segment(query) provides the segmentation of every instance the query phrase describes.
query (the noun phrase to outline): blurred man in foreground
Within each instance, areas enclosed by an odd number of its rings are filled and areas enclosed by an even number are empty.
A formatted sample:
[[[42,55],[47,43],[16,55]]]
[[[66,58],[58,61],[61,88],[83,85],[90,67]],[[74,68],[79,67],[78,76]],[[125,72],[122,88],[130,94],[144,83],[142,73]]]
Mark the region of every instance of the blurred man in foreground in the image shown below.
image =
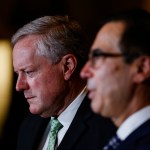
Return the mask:
[[[105,117],[111,118],[115,125],[118,127],[117,134],[102,150],[110,150],[114,149],[119,150],[150,150],[150,14],[143,10],[130,10],[130,11],[114,16],[107,20],[99,31],[91,48],[88,61],[81,72],[81,77],[87,79],[88,79],[88,83],[89,97],[92,101],[91,106],[94,112],[99,114]]]

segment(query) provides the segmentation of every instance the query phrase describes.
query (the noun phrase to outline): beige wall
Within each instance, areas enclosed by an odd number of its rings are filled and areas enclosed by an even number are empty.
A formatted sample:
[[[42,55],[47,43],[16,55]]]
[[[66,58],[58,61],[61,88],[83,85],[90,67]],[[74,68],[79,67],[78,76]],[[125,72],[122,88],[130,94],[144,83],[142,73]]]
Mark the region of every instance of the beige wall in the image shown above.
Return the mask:
[[[11,51],[10,43],[6,40],[0,40],[0,135],[2,134],[3,128],[4,125],[8,114],[9,108],[11,101],[12,97],[12,83],[13,79],[12,66],[12,60],[11,55],[12,49]]]

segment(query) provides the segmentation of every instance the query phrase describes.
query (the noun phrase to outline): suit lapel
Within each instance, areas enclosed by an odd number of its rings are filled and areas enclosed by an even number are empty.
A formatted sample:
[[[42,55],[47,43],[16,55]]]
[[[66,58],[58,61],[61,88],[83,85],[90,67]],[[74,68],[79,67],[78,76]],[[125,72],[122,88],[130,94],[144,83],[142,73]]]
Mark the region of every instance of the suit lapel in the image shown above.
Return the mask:
[[[119,149],[126,150],[129,146],[132,150],[132,148],[134,149],[139,142],[140,141],[144,140],[143,141],[150,137],[149,134],[150,136],[150,119],[147,121],[137,129],[130,135],[128,136],[130,137],[126,137],[128,138],[124,141],[122,143],[118,148]]]
[[[88,128],[86,124],[86,123],[88,119],[92,114],[91,110],[90,112],[90,107],[89,105],[90,101],[86,98],[85,98],[82,103],[77,112],[74,119],[73,120],[70,126],[63,139],[58,148],[58,150],[63,150],[61,149],[68,150],[73,149],[73,148],[80,138],[83,133],[86,132],[86,131]],[[67,142],[70,141],[69,143]]]

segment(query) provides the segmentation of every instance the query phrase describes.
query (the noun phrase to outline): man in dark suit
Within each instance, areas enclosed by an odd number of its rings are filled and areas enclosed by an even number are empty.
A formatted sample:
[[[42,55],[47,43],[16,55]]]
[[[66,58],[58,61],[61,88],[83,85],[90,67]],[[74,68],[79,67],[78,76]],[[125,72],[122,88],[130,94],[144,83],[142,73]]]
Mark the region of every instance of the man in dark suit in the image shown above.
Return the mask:
[[[103,24],[97,35],[91,48],[89,60],[85,65],[81,73],[82,78],[88,79],[87,87],[89,90],[89,97],[92,101],[91,106],[94,112],[100,114],[105,117],[109,117],[118,128],[115,136],[104,146],[103,150],[110,150],[114,149],[119,150],[149,150],[150,148],[150,80],[150,14],[146,11],[139,9],[134,10],[130,10],[111,17]]]
[[[45,150],[50,148],[52,141],[54,141],[54,137],[51,131],[54,125],[50,118],[58,121],[61,128],[57,134],[57,139],[54,148],[60,150],[83,150],[100,149],[104,144],[106,140],[112,133],[115,129],[109,120],[105,119],[93,114],[89,106],[89,101],[86,97],[87,91],[86,86],[86,82],[80,78],[80,71],[87,59],[87,52],[84,37],[82,34],[81,29],[78,23],[67,16],[46,16],[37,19],[24,26],[16,32],[12,38],[13,52],[13,62],[14,70],[18,75],[16,86],[16,91],[23,91],[29,105],[29,111],[33,114],[26,118],[21,127],[18,139],[18,150],[34,150],[41,149]]]

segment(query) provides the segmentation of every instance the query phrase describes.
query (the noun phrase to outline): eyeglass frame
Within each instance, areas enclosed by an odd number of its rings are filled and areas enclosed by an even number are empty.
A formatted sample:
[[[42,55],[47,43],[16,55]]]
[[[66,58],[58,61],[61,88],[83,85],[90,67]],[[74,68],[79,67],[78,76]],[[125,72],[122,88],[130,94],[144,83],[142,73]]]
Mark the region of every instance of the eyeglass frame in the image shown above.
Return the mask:
[[[104,58],[107,57],[113,58],[120,57],[129,57],[127,58],[132,59],[136,58],[142,54],[138,53],[131,53],[133,54],[125,53],[112,53],[104,52],[100,49],[99,48],[92,50],[92,53],[90,53],[89,58],[90,61],[92,66],[95,66],[95,58],[101,57],[99,58],[104,57]]]

